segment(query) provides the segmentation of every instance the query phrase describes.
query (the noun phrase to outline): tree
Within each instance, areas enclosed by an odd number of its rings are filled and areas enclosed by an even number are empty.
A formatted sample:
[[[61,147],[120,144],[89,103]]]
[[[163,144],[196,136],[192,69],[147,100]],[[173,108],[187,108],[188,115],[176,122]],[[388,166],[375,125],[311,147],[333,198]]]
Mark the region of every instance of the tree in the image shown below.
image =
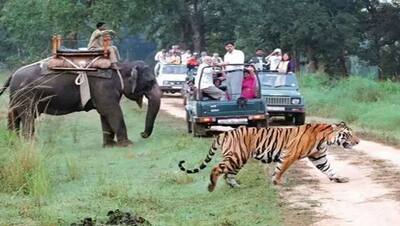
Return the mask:
[[[379,65],[380,69],[381,69],[380,78],[383,79],[387,77],[391,78],[394,77],[399,79],[400,71],[400,6],[399,1],[394,1],[393,4],[381,4],[376,1],[365,1],[367,14],[362,26],[365,31],[363,44],[360,49],[360,56],[373,64]]]

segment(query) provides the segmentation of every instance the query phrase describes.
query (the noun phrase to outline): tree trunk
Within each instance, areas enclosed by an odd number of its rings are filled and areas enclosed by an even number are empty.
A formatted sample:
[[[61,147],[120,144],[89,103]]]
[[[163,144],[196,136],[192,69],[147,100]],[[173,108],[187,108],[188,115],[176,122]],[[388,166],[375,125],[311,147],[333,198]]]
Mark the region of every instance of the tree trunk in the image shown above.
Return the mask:
[[[339,72],[343,77],[347,77],[348,75],[347,67],[346,66],[346,62],[345,55],[343,54],[339,57],[338,61],[339,59]]]
[[[318,61],[315,56],[315,50],[311,47],[307,47],[306,51],[308,62],[309,60],[308,67],[308,71],[311,73],[315,73],[318,69]]]
[[[203,48],[203,43],[204,38],[202,32],[200,31],[204,30],[201,28],[205,25],[202,24],[203,19],[203,15],[199,9],[199,5],[197,0],[196,0],[192,2],[194,3],[189,3],[187,2],[188,15],[188,19],[192,33],[192,39],[194,51],[199,52],[204,49]]]

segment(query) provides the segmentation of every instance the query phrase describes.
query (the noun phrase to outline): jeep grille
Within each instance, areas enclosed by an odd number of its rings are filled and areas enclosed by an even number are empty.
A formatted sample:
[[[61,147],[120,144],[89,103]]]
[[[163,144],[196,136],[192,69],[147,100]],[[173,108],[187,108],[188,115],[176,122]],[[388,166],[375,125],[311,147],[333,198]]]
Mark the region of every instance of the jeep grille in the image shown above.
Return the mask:
[[[267,105],[290,105],[290,97],[267,97],[266,100]]]

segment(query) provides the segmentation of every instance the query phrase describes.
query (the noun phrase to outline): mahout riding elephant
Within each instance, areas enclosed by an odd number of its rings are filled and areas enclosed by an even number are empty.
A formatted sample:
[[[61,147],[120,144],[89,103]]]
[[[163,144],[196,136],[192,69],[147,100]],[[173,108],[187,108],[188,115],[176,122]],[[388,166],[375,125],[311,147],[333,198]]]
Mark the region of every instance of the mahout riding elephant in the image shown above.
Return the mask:
[[[79,111],[87,111],[96,109],[100,116],[103,134],[103,147],[116,146],[127,146],[133,143],[127,137],[127,129],[124,120],[120,104],[120,100],[123,95],[129,99],[136,101],[141,108],[144,95],[148,100],[148,105],[144,131],[140,134],[144,138],[149,137],[153,130],[154,123],[160,107],[161,92],[158,86],[153,72],[148,65],[141,61],[122,63],[119,77],[116,70],[101,70],[93,72],[95,76],[87,75],[89,83],[91,98],[83,108],[81,102],[80,88],[75,82],[77,75],[72,72],[65,72],[48,75],[43,75],[42,70],[43,65],[40,62],[20,68],[8,78],[4,86],[0,90],[0,96],[8,86],[10,89],[10,100],[8,118],[8,127],[10,130],[19,131],[21,122],[22,124],[21,132],[26,137],[32,137],[34,130],[34,119],[42,113],[53,115],[63,115]],[[103,73],[110,75],[106,78],[96,76],[96,73]]]

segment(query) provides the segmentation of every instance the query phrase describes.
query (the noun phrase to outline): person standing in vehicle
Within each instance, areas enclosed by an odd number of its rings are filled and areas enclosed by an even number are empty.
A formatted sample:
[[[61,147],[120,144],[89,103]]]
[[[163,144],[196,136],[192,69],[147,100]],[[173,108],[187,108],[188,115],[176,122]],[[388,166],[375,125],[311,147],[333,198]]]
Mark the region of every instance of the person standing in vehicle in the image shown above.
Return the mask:
[[[244,69],[244,76],[242,84],[242,92],[241,97],[245,98],[246,99],[251,99],[256,98],[257,81],[255,73],[255,69],[253,66],[249,66]]]
[[[279,64],[282,59],[282,53],[281,49],[277,48],[269,55],[265,58],[266,61],[270,68],[268,69],[272,71],[276,71]]]
[[[238,99],[241,95],[242,84],[243,76],[243,66],[235,65],[227,65],[228,64],[244,64],[245,54],[240,50],[235,49],[235,43],[232,41],[225,43],[225,47],[226,53],[224,56],[224,61],[221,65],[226,65],[225,71],[227,87],[227,90],[230,100],[234,100]]]
[[[197,76],[195,81],[196,83],[196,87],[202,91],[203,92],[209,95],[211,98],[219,100],[224,100],[225,98],[225,92],[218,88],[214,85],[214,80],[213,75],[214,71],[212,67],[213,65],[212,57],[208,56],[203,57],[203,61],[199,66],[198,71],[198,75],[202,74],[200,75],[202,76]]]
[[[250,59],[248,63],[254,65],[257,71],[262,71],[265,64],[266,66],[267,62],[265,60],[265,53],[263,49],[259,48],[257,48],[256,51],[255,56]]]
[[[212,59],[214,64],[219,64],[223,62],[223,61],[221,57],[220,58],[218,53],[213,53]]]
[[[106,25],[104,22],[98,22],[96,26],[97,28],[92,34],[89,41],[88,48],[90,50],[103,49],[103,45],[104,39],[103,41],[103,36],[108,33],[113,34],[115,34],[115,31],[111,30],[107,30]],[[119,59],[119,55],[118,50],[116,46],[111,46],[108,48],[109,52],[109,58],[111,62],[111,68],[114,69],[118,70],[120,69],[117,63]]]
[[[165,61],[166,50],[165,49],[161,49],[161,50],[157,52],[154,58],[155,61],[158,62],[163,63],[161,62]]]
[[[155,74],[157,75],[159,74],[160,64],[165,64],[166,62],[166,51],[165,49],[161,49],[161,50],[157,52],[154,58],[154,59],[156,63],[154,70]]]
[[[182,64],[186,65],[189,59],[192,55],[190,50],[186,50],[181,56],[181,64]]]
[[[181,59],[177,52],[172,52],[171,58],[170,59],[170,63],[173,64],[181,64]]]
[[[202,51],[200,54],[200,58],[199,59],[200,63],[203,63],[204,62],[204,58],[209,55],[207,53],[206,51]]]
[[[278,72],[287,74],[288,73],[294,73],[295,71],[295,63],[291,58],[289,54],[290,53],[285,53],[282,58],[282,60],[279,64],[277,68]]]

